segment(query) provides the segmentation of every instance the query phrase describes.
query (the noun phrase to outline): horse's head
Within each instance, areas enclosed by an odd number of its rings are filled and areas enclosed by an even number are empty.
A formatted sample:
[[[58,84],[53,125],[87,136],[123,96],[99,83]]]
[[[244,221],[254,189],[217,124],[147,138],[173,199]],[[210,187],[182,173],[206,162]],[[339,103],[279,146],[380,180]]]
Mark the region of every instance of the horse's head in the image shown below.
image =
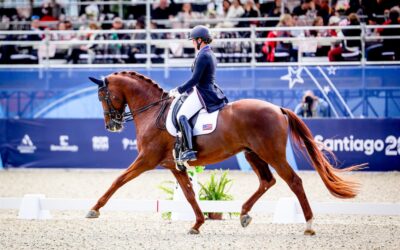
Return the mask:
[[[114,85],[109,83],[106,77],[101,80],[92,77],[88,77],[92,82],[98,85],[98,96],[99,100],[102,104],[103,109],[104,113],[104,117],[107,130],[113,132],[120,132],[123,128],[124,112],[125,110],[126,102],[121,91]]]

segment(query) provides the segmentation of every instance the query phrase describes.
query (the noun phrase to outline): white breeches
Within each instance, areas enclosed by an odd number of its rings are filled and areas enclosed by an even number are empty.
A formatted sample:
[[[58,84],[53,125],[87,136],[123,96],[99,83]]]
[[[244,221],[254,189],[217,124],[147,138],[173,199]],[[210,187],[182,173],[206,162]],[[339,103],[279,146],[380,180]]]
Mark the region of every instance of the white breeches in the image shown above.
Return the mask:
[[[203,105],[201,101],[198,93],[196,88],[194,88],[185,101],[182,105],[177,115],[177,119],[179,120],[179,119],[183,114],[188,120],[201,109],[203,108]]]

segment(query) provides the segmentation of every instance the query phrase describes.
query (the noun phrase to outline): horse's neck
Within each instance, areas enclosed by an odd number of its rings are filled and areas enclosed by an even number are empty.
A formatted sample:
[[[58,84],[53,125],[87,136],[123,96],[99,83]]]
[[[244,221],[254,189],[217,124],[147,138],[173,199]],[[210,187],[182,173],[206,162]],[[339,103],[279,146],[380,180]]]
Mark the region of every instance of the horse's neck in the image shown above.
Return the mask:
[[[138,89],[132,87],[127,89],[125,97],[127,101],[128,106],[133,116],[135,123],[137,127],[142,123],[150,122],[151,119],[156,117],[155,112],[158,110],[156,106],[149,109],[145,111],[138,113],[137,111],[161,99],[164,92],[158,90],[152,87],[146,90],[142,89]]]

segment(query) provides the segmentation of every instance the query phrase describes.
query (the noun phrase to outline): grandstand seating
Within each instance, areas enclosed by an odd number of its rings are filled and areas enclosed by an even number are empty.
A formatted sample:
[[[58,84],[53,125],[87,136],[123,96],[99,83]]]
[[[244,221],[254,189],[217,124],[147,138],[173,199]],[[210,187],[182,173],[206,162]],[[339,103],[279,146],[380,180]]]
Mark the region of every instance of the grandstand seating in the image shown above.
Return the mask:
[[[300,41],[287,41],[285,36],[280,38],[279,29],[270,31],[262,30],[251,33],[248,29],[252,24],[260,28],[274,26],[278,23],[279,15],[272,15],[271,11],[278,8],[273,1],[260,1],[259,5],[251,3],[254,1],[243,1],[242,7],[245,11],[242,18],[235,16],[228,20],[221,7],[223,2],[218,0],[216,6],[207,5],[205,1],[193,2],[191,8],[200,12],[182,12],[182,3],[173,3],[165,10],[174,15],[168,20],[158,20],[154,13],[160,8],[157,4],[152,6],[151,30],[144,29],[145,18],[138,15],[145,14],[145,6],[143,1],[136,1],[129,4],[121,2],[119,13],[112,12],[107,2],[94,3],[86,2],[78,3],[80,16],[64,15],[60,18],[49,14],[38,13],[38,8],[51,8],[47,5],[41,6],[33,6],[30,17],[22,18],[19,12],[21,8],[6,8],[4,3],[0,9],[0,16],[6,21],[0,26],[3,30],[0,35],[1,48],[0,55],[1,64],[23,64],[40,63],[43,58],[65,63],[70,62],[83,64],[90,63],[145,63],[148,57],[152,63],[164,63],[166,58],[176,60],[194,57],[194,51],[189,51],[184,42],[185,32],[176,32],[177,28],[190,28],[200,22],[223,30],[216,33],[214,47],[218,60],[223,63],[236,63],[265,62],[267,57],[262,51],[262,44],[266,39],[268,32],[277,32],[278,38],[283,40],[275,42],[278,47],[282,44],[292,44],[293,52],[277,50],[274,56],[276,62],[298,61],[297,53],[300,57],[327,57],[330,45],[334,40],[321,42],[321,38],[336,37],[326,34],[333,31],[328,29],[317,31],[322,27],[312,26],[317,30],[311,30],[312,23],[317,16],[322,16],[326,26],[330,16],[342,15],[341,26],[346,22],[346,15],[352,12],[364,13],[361,20],[364,25],[373,22],[390,24],[389,19],[379,19],[382,12],[376,11],[372,17],[367,15],[372,11],[361,5],[356,9],[351,9],[355,6],[347,6],[345,11],[339,6],[325,6],[324,1],[312,0],[316,7],[307,7],[304,11],[305,15],[298,18],[294,26],[305,27],[293,31],[291,26],[284,32],[289,33],[292,38],[305,38],[303,46]],[[361,57],[366,56],[362,49],[379,44],[382,37],[366,40],[367,35],[373,36],[382,33],[383,28],[370,28],[362,25],[354,28],[365,32],[360,39],[365,45],[358,51],[343,51],[341,61],[360,61]],[[151,32],[150,46],[151,50],[147,52],[146,45],[141,43],[139,51],[131,52],[138,47],[133,40],[137,39],[135,31],[143,31],[139,39],[145,39],[147,32]],[[393,61],[399,58],[397,48],[383,50],[378,53],[379,60]],[[99,29],[106,31],[120,30],[129,29],[125,34],[101,33],[92,36],[91,31]],[[21,45],[14,43],[20,41],[33,41],[41,44],[39,50],[37,45],[30,46],[25,43]],[[22,30],[32,29],[36,32],[15,34],[10,31],[17,29]],[[288,1],[289,10],[300,3],[298,1]],[[54,7],[65,13],[66,6],[58,5]],[[235,29],[225,29],[227,24],[236,24]],[[112,25],[118,21],[122,22],[122,26],[118,28]],[[35,21],[40,18],[40,31],[35,25]],[[72,50],[76,55],[76,60],[70,60]],[[166,39],[165,43],[154,43],[159,39]],[[105,43],[93,46],[98,39]],[[131,6],[137,6],[141,11],[133,10]],[[67,30],[75,30],[66,37]],[[94,14],[90,11],[98,9],[99,13]],[[338,37],[337,41],[343,41],[344,37]],[[61,45],[51,42],[67,42]],[[297,50],[302,46],[302,51],[298,54]],[[340,29],[335,26],[335,34]],[[65,30],[63,34],[55,30]],[[125,20],[118,19],[120,14]],[[320,34],[317,38],[310,35]],[[322,60],[315,58],[315,63]],[[393,6],[385,6],[386,10]],[[130,15],[126,10],[132,10]],[[395,25],[391,30],[397,30]],[[121,39],[126,42],[120,44]],[[82,45],[89,47],[82,49]],[[136,25],[141,22],[143,26]],[[82,42],[78,45],[75,41]],[[171,39],[175,41],[173,45]]]

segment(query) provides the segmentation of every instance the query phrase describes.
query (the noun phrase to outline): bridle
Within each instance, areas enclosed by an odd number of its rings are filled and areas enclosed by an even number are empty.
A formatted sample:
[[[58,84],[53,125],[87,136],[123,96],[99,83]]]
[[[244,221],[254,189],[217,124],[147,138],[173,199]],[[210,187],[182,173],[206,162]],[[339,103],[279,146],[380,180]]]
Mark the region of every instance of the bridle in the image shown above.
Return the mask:
[[[117,124],[121,125],[126,122],[132,121],[134,117],[141,113],[146,111],[151,108],[166,100],[170,99],[170,98],[167,93],[163,92],[162,93],[160,100],[156,101],[144,106],[137,109],[131,112],[125,112],[126,104],[124,104],[122,111],[115,109],[112,103],[112,99],[122,104],[123,101],[116,96],[111,94],[106,83],[103,86],[99,87],[99,95],[98,97],[100,102],[104,100],[107,106],[107,110],[104,110],[103,114],[109,117],[110,121]],[[157,127],[161,128],[159,125],[160,119],[166,108],[166,101],[161,109],[156,121]],[[105,92],[104,96],[100,96],[100,92]],[[164,98],[165,93],[167,96]]]
[[[117,97],[115,95],[111,95],[111,94],[106,84],[103,86],[99,87],[99,93],[98,98],[100,102],[105,101],[108,110],[104,110],[103,114],[105,115],[103,116],[108,116],[110,120],[111,121],[118,124],[122,125],[124,121],[125,110],[126,104],[124,106],[122,110],[123,111],[116,110],[112,104],[112,100],[114,100],[122,104],[122,100],[121,100]],[[100,96],[100,92],[105,92],[104,96]]]

